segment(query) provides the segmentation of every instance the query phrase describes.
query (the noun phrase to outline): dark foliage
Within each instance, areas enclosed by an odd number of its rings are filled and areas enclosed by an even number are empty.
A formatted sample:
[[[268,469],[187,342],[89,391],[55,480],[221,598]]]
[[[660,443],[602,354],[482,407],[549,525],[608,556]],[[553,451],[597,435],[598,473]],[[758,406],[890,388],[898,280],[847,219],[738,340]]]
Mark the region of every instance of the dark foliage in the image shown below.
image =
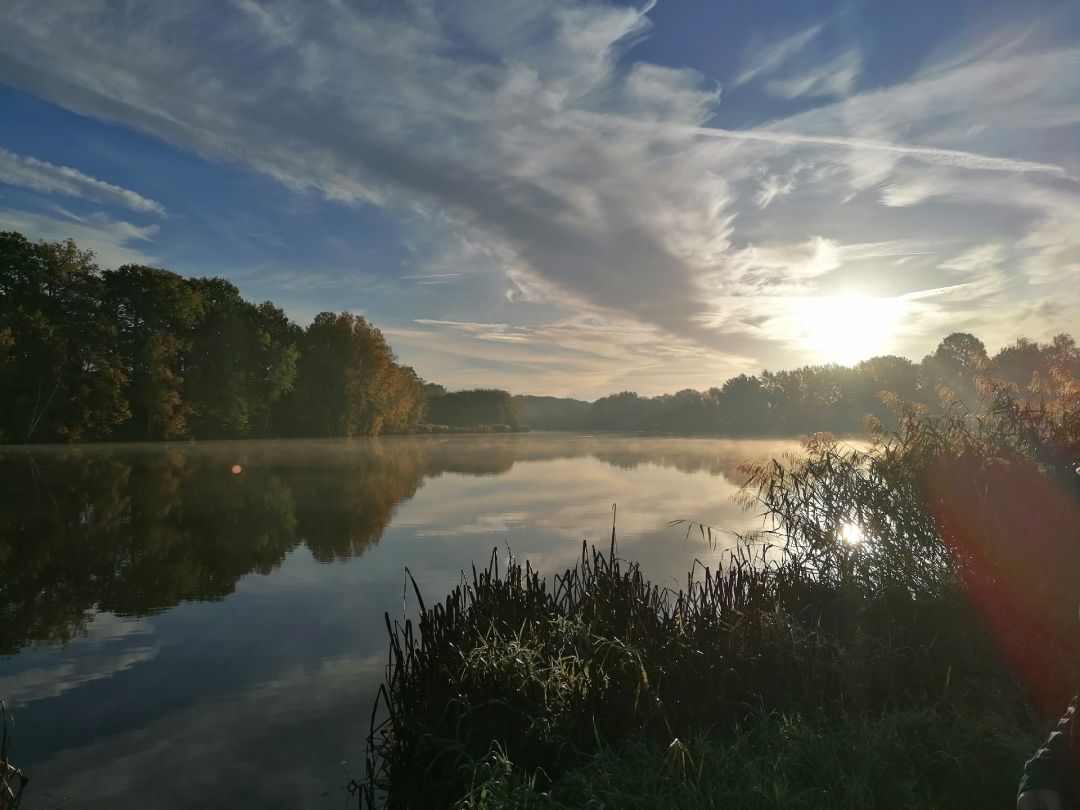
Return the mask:
[[[493,425],[504,425],[515,427],[519,425],[518,407],[513,397],[504,391],[496,389],[475,389],[456,392],[438,394],[429,398],[427,402],[427,416],[430,423],[450,426]]]
[[[897,356],[878,356],[849,367],[834,365],[807,366],[780,372],[765,371],[756,376],[740,375],[706,391],[687,390],[648,398],[626,390],[591,402],[550,397],[515,396],[524,422],[538,429],[606,431],[636,431],[729,436],[790,436],[825,431],[840,435],[863,435],[868,416],[895,429],[895,412],[888,402],[897,399],[925,405],[931,412],[942,412],[939,390],[945,386],[967,407],[976,409],[981,399],[976,380],[991,371],[1013,386],[1026,389],[1036,375],[1049,381],[1052,367],[1063,365],[1080,375],[1080,356],[1071,337],[1061,335],[1045,345],[1022,338],[990,357],[979,339],[965,333],[953,333],[918,364]]]
[[[72,242],[33,244],[17,233],[0,232],[0,442],[35,442],[287,436],[349,436],[378,434],[382,429],[402,431],[423,422],[425,394],[413,369],[399,365],[380,331],[359,316],[322,312],[303,330],[269,301],[256,305],[244,300],[235,286],[221,278],[187,278],[163,269],[131,265],[103,271]]]

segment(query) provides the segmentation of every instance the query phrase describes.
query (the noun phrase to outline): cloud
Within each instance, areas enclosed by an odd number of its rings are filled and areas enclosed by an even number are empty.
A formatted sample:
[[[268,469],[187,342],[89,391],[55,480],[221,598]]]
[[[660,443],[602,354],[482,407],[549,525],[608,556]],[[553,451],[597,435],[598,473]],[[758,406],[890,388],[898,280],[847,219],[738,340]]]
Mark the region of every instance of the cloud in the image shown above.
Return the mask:
[[[966,275],[978,274],[997,269],[1005,258],[1005,246],[1000,243],[988,243],[973,248],[941,264],[940,269],[954,271]]]
[[[839,246],[832,240],[818,236],[800,244],[772,247],[759,247],[751,245],[739,252],[733,261],[742,277],[756,277],[765,282],[783,279],[807,279],[822,275],[841,266],[841,252]]]
[[[745,59],[748,63],[732,82],[732,87],[737,87],[751,81],[761,74],[770,75],[799,53],[822,34],[825,28],[824,24],[818,23],[767,46],[755,46]]]
[[[399,276],[400,279],[414,281],[420,285],[441,285],[451,283],[457,279],[464,277],[465,273],[429,273],[431,274]]]
[[[0,692],[10,707],[16,710],[34,701],[55,697],[93,681],[110,678],[123,671],[153,659],[160,649],[151,624],[145,620],[118,616],[108,613],[97,613],[90,619],[87,636],[77,638],[48,658],[48,665],[25,668],[15,674],[0,676]]]
[[[103,214],[96,214],[86,217],[65,216],[61,218],[10,209],[0,209],[0,224],[5,229],[17,231],[45,241],[57,241],[72,239],[83,249],[88,249],[94,252],[97,263],[104,268],[114,268],[127,264],[155,265],[158,260],[151,254],[143,253],[137,243],[152,241],[158,230],[156,225],[140,226],[121,220],[115,220]]]
[[[752,142],[756,141],[787,146],[837,147],[874,153],[884,153],[892,158],[905,157],[943,166],[974,170],[1016,172],[1037,172],[1063,176],[1067,173],[1063,166],[1037,161],[998,157],[964,150],[914,145],[873,138],[838,136],[822,136],[779,131],[771,129],[751,130],[732,130],[710,127],[683,129],[686,134],[695,134],[703,137]]]
[[[28,156],[16,154],[0,148],[0,182],[47,193],[58,193],[118,206],[142,213],[165,214],[165,209],[161,204],[132,191],[90,176],[71,167],[60,166]]]
[[[825,23],[817,23],[801,31],[783,38],[770,45],[754,45],[744,58],[745,66],[732,83],[733,88],[768,77],[761,85],[766,92],[784,99],[831,97],[841,97],[851,94],[862,68],[862,56],[858,48],[830,49],[824,42],[828,27]]]
[[[413,296],[438,289],[434,320],[507,322],[481,339],[453,332],[455,345],[487,349],[472,368],[512,382],[511,358],[535,365],[542,346],[583,354],[584,387],[619,383],[635,372],[666,380],[664,344],[686,350],[687,366],[712,354],[725,359],[702,365],[718,375],[730,363],[790,362],[783,336],[746,326],[770,318],[779,298],[838,295],[862,273],[864,292],[890,297],[969,281],[941,265],[988,240],[1005,242],[1024,279],[1040,287],[1001,286],[979,306],[1000,306],[1051,298],[1077,268],[1076,215],[1080,106],[1072,76],[1078,50],[1052,37],[1004,37],[992,47],[950,42],[902,81],[859,91],[863,49],[822,22],[751,52],[731,85],[799,101],[799,113],[736,128],[711,126],[723,104],[716,83],[694,71],[633,60],[633,45],[651,31],[648,9],[568,0],[376,4],[192,0],[183,13],[163,7],[135,15],[114,4],[72,5],[55,0],[13,0],[0,15],[10,34],[0,42],[0,78],[83,114],[128,126],[214,160],[239,162],[288,186],[356,206],[375,205],[396,214],[416,240],[443,261],[409,272]],[[610,340],[642,339],[601,366],[596,346],[577,348],[586,323],[615,329]],[[453,330],[428,323],[403,329],[404,351],[451,362],[430,335]],[[495,301],[468,302],[477,261],[492,269]],[[951,323],[930,314],[904,323],[931,345]],[[110,220],[101,226],[114,248],[130,250],[143,239]],[[892,244],[903,265],[853,253]],[[958,321],[960,291],[932,303]],[[999,329],[999,322],[972,310],[973,323]],[[989,206],[1014,209],[1017,215],[987,215]],[[566,389],[553,366],[543,379]]]
[[[733,253],[724,269],[716,275],[717,290],[750,294],[758,293],[804,295],[811,285],[830,273],[846,265],[886,258],[926,255],[925,251],[915,250],[917,243],[901,240],[876,243],[858,243],[846,244],[818,235],[799,243],[762,245],[751,244]]]
[[[753,362],[751,358],[705,348],[690,340],[673,338],[656,327],[589,316],[531,326],[517,326],[505,323],[465,322],[434,319],[416,319],[412,327],[391,327],[384,330],[403,359],[425,376],[431,368],[439,371],[430,375],[451,388],[475,385],[475,363],[485,367],[485,378],[516,393],[551,394],[594,398],[614,391],[632,389],[651,394],[692,386],[706,388],[735,374]]]
[[[791,193],[795,187],[795,178],[789,175],[769,174],[761,180],[758,191],[754,199],[759,208],[765,209],[774,199]]]
[[[793,99],[801,97],[842,97],[848,95],[853,89],[861,69],[862,61],[860,53],[855,50],[847,50],[829,61],[814,68],[801,71],[797,74],[783,79],[775,79],[765,82],[765,89],[774,95],[787,99]]]
[[[948,194],[952,188],[952,184],[931,176],[924,177],[905,183],[894,183],[887,186],[881,191],[881,203],[890,207],[904,207],[914,205],[925,201],[933,197],[938,197]]]

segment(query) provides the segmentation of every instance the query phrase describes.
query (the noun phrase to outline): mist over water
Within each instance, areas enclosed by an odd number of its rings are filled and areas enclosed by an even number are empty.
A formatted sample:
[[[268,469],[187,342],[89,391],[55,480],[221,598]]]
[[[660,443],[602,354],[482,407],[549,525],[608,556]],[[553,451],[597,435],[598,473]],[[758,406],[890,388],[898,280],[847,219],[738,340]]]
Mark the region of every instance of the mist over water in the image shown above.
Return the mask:
[[[740,462],[777,456],[794,442],[532,434],[503,436],[404,437],[351,441],[300,441],[17,448],[0,449],[0,690],[17,718],[13,755],[32,779],[24,807],[301,807],[341,807],[349,772],[359,775],[370,708],[386,662],[384,611],[396,616],[416,608],[411,592],[404,598],[404,569],[408,565],[429,602],[441,598],[473,562],[484,566],[496,547],[551,574],[573,563],[583,543],[609,543],[612,503],[618,503],[619,554],[640,562],[648,575],[675,588],[696,560],[715,562],[721,552],[668,521],[685,518],[739,531],[761,525],[733,502]]]

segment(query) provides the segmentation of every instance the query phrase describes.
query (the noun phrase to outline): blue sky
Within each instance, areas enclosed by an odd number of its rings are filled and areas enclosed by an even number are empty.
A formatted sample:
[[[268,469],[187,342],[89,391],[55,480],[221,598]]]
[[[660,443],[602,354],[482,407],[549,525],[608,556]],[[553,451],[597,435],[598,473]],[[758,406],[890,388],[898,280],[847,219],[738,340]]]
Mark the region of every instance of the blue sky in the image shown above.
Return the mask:
[[[301,324],[323,309],[361,312],[384,330],[400,357],[425,377],[451,386],[498,385],[519,392],[595,396],[627,388],[652,393],[718,384],[732,374],[813,362],[850,362],[882,352],[921,357],[951,330],[973,330],[993,349],[1018,337],[1078,331],[1080,260],[1080,8],[1075,2],[714,2],[683,0],[633,5],[565,0],[386,0],[200,0],[171,4],[84,0],[8,0],[0,14],[0,226],[43,239],[74,238],[107,266],[137,262],[232,279],[248,298],[278,302]]]

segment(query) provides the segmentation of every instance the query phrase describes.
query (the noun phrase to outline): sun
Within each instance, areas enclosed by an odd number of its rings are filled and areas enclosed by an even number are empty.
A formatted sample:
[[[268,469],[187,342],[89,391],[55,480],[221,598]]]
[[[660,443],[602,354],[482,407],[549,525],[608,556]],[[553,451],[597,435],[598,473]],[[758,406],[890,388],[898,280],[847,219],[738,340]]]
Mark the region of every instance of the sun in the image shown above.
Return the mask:
[[[904,311],[903,301],[895,298],[854,295],[807,297],[799,303],[800,337],[806,349],[816,356],[819,362],[848,365],[873,356],[888,353]]]
[[[863,543],[865,536],[861,527],[857,523],[849,522],[840,525],[837,532],[838,538],[848,545],[857,546]]]

